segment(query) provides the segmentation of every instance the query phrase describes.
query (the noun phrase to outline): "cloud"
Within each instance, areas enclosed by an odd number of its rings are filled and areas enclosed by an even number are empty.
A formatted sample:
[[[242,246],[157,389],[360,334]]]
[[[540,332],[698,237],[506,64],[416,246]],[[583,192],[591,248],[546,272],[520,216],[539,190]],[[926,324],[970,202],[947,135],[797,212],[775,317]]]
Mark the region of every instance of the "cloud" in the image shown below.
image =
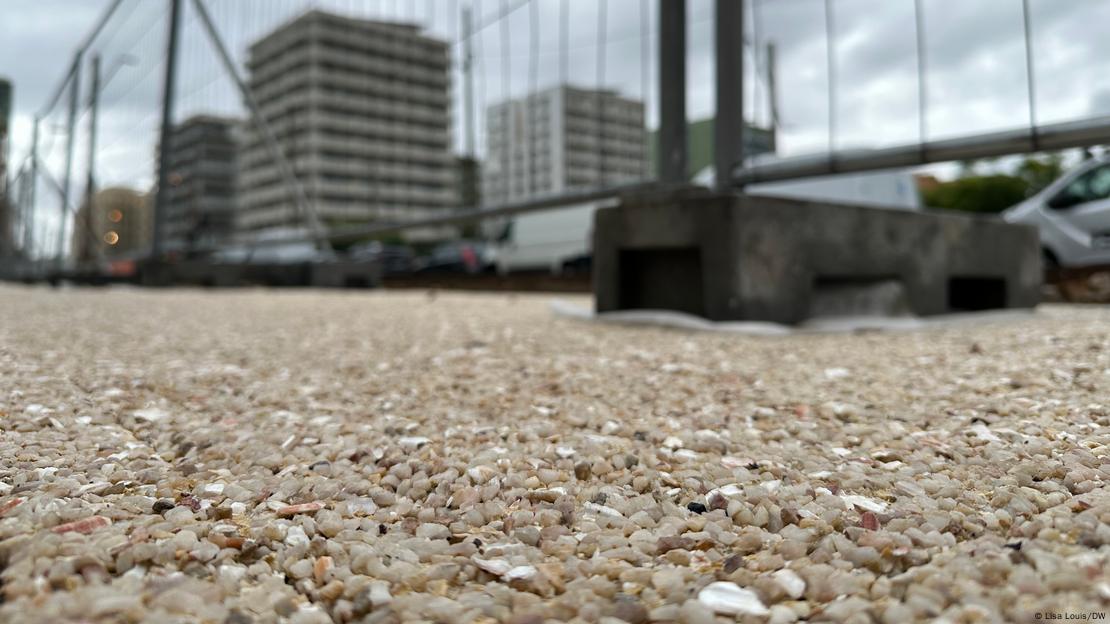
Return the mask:
[[[921,0],[925,9],[928,127],[932,139],[1027,124],[1025,59],[1021,4],[1013,0]],[[918,133],[917,65],[913,0],[834,0],[837,88],[836,92],[837,146],[893,145],[917,140]],[[482,109],[506,97],[557,84],[564,58],[567,78],[575,84],[592,85],[598,80],[599,1],[567,0],[569,32],[561,33],[563,0],[535,0],[512,12],[503,23],[492,23],[474,38],[477,135],[484,133]],[[105,149],[97,164],[105,179],[147,185],[152,179],[165,31],[165,3],[126,0],[97,48],[108,67],[130,54],[136,62],[119,68],[102,99],[100,140]],[[1036,58],[1038,120],[1049,123],[1110,112],[1110,74],[1101,71],[1101,60],[1110,56],[1110,39],[1101,32],[1110,19],[1110,4],[1100,0],[1030,0]],[[758,21],[758,43],[775,42],[781,123],[780,143],[788,155],[827,149],[829,116],[824,0],[749,0],[748,41],[753,40]],[[4,0],[8,17],[0,23],[0,74],[8,74],[17,86],[13,141],[17,158],[29,148],[31,120],[67,71],[73,51],[107,5],[107,0]],[[374,18],[424,22],[432,34],[457,43],[460,30],[457,7],[472,2],[480,23],[491,23],[504,7],[518,6],[518,0],[450,0],[385,2],[356,0],[208,0],[214,18],[240,64],[251,41],[311,6]],[[657,123],[657,0],[607,0],[603,84],[632,97],[647,95],[648,124]],[[221,67],[186,2],[177,106],[179,117],[200,112],[243,114],[239,95]],[[689,0],[688,110],[693,118],[711,115],[714,107],[713,0]],[[64,107],[58,107],[43,124],[43,140],[53,172],[64,140]],[[766,84],[749,73],[748,114],[767,119]],[[453,77],[456,146],[462,145],[462,76],[456,65]],[[642,56],[644,18],[649,31],[647,59]],[[755,72],[750,52],[745,60],[749,72]]]

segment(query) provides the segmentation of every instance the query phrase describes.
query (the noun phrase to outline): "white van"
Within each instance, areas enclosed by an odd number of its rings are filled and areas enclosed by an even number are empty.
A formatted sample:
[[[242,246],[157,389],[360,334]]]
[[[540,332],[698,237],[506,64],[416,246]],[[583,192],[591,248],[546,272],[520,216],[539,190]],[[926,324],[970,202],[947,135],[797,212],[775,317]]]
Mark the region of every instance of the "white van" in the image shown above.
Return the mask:
[[[1032,225],[1039,230],[1046,268],[1072,268],[1110,266],[1110,156],[1090,159],[1069,172],[1035,195],[1004,212],[1002,216],[1008,222]]]
[[[556,274],[587,270],[591,254],[593,222],[594,214],[598,208],[607,205],[615,205],[615,200],[579,204],[540,212],[528,213],[514,217],[506,223],[496,243],[495,262],[498,272],[502,274],[527,271],[541,271]]]
[[[909,170],[892,170],[888,171],[849,173],[782,181],[751,184],[744,189],[750,195],[776,197],[809,201],[836,203],[913,211],[923,210],[923,204],[913,172]]]

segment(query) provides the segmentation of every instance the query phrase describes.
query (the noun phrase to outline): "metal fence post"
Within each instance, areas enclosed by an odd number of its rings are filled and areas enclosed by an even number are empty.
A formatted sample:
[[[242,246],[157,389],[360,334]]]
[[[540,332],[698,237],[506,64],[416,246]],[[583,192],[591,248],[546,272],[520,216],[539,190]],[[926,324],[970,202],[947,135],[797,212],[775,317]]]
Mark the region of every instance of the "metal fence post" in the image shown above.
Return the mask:
[[[476,148],[474,114],[473,54],[471,39],[474,34],[471,8],[467,6],[462,8],[462,16],[464,27],[463,49],[464,99],[465,148],[464,152],[468,158],[476,158]]]
[[[82,228],[79,235],[84,242],[83,256],[90,257],[94,249],[100,249],[98,239],[93,235],[94,215],[94,199],[96,191],[95,170],[97,139],[97,132],[101,67],[101,56],[97,53],[92,60],[91,86],[89,104],[90,111],[89,124],[88,163],[85,194],[84,213]],[[75,237],[78,236],[78,227],[75,220]]]
[[[716,184],[718,189],[729,188],[734,168],[743,163],[743,132],[744,128],[743,93],[744,0],[716,0],[716,118],[714,124],[714,160]]]
[[[36,209],[36,195],[38,176],[38,143],[40,119],[36,114],[33,124],[30,163],[30,185],[27,197],[26,215],[23,234],[24,238],[24,254],[30,259],[34,242],[34,220]]]
[[[151,254],[154,259],[159,259],[163,252],[165,227],[168,214],[169,188],[169,167],[167,161],[167,156],[172,148],[173,119],[177,66],[178,36],[181,6],[181,0],[170,0],[170,12],[168,28],[166,64],[164,75],[162,102],[162,113],[159,144],[158,182],[154,209]]]
[[[825,0],[826,53],[827,59],[827,96],[828,118],[828,146],[830,167],[835,171],[836,167],[837,105],[836,47],[835,23],[834,18],[833,4],[832,0]]]
[[[60,222],[58,226],[57,251],[57,261],[59,269],[64,269],[66,224],[70,207],[70,196],[72,184],[72,172],[76,134],[76,126],[83,58],[83,51],[79,51],[75,56],[70,87],[69,107],[67,117],[67,133],[65,166],[61,196]]]
[[[1024,41],[1027,85],[1029,128],[1033,152],[1040,151],[1040,145],[1037,122],[1036,93],[1035,70],[1031,17],[1029,0],[1022,0]]]
[[[660,103],[660,123],[658,137],[657,177],[661,184],[684,184],[687,179],[686,78],[686,0],[659,0],[660,22],[660,46],[659,51],[660,73],[659,93]]]

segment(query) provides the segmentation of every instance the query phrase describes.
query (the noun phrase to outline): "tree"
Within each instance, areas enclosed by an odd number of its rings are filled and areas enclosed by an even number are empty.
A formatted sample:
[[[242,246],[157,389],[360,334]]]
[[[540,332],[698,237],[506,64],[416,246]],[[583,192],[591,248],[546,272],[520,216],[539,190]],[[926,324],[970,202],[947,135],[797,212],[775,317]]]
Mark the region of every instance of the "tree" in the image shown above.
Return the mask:
[[[1028,186],[1027,195],[1033,195],[1046,187],[1061,176],[1063,172],[1063,160],[1059,152],[1039,157],[1030,156],[1024,159],[1016,171],[1017,176],[1026,182]]]
[[[997,174],[991,175],[977,175],[975,161],[962,161],[960,178],[922,190],[922,198],[929,207],[980,213],[995,213],[1000,212],[1020,202],[1049,185],[1063,173],[1063,160],[1060,154],[1054,153],[1041,156],[1027,156],[1016,169],[1014,175]]]
[[[997,213],[1025,199],[1029,186],[1026,181],[1018,177],[1003,175],[965,177],[940,184],[923,192],[923,200],[929,207],[982,213]]]

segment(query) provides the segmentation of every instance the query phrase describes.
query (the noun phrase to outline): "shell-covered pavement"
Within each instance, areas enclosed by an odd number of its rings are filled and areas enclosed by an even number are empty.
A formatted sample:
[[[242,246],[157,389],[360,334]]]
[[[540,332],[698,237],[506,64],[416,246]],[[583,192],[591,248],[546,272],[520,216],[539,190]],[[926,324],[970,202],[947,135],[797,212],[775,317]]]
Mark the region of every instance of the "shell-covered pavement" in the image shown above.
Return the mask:
[[[0,621],[309,622],[680,622],[749,621],[945,622],[1091,620],[1110,610],[1110,406],[1110,308],[1046,306],[1027,318],[903,332],[760,337],[595,324],[552,316],[547,297],[409,292],[56,290],[3,285],[0,295]]]

